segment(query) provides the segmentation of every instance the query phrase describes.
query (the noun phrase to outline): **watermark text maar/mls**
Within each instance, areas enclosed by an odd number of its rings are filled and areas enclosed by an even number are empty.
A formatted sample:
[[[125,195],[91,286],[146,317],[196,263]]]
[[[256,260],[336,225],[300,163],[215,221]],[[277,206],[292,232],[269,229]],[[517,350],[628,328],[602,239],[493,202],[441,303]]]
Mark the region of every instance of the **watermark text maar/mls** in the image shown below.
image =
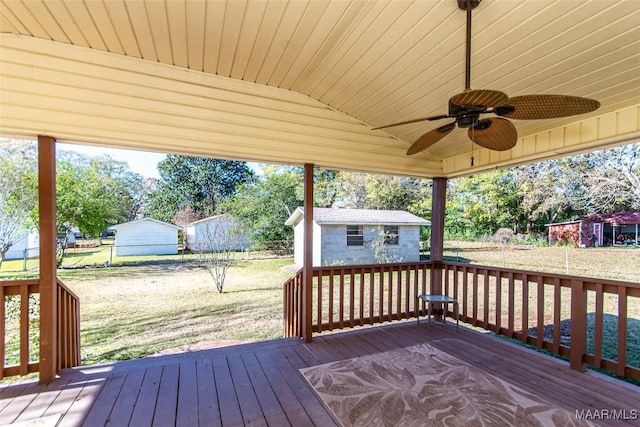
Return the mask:
[[[585,420],[589,421],[596,420],[624,420],[628,421],[640,419],[640,411],[637,409],[584,409],[575,411],[575,418],[578,420]]]

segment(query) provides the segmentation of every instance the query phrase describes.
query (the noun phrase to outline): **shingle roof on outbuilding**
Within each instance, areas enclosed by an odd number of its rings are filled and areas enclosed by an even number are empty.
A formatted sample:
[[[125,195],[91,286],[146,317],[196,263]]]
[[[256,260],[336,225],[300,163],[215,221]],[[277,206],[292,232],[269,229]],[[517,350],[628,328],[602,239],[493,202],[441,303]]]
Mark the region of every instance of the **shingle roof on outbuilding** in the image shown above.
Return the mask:
[[[431,222],[405,211],[397,210],[354,209],[326,208],[313,208],[314,221],[319,224],[369,224],[392,225],[422,225],[429,226]],[[287,225],[295,225],[302,219],[304,212],[302,208],[297,208],[285,223]]]
[[[602,214],[591,214],[580,217],[579,219],[588,221],[597,222],[602,222],[609,223],[615,225],[640,224],[640,212],[616,212],[618,213]]]
[[[182,227],[169,223],[165,222],[149,217],[144,217],[139,219],[127,222],[114,225],[108,228],[111,229],[117,230],[122,228],[127,227],[141,223],[150,222],[169,227],[174,228],[178,230],[182,229]]]

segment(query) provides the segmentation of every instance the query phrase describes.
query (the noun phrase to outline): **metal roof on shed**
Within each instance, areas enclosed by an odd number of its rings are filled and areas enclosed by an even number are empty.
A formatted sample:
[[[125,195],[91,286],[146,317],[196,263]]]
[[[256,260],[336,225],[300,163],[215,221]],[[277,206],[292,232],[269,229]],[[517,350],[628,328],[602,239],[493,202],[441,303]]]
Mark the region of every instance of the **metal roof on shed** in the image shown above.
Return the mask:
[[[405,211],[397,210],[356,209],[325,208],[313,208],[314,221],[319,224],[369,224],[392,225],[431,225],[430,221],[424,219]],[[303,208],[297,208],[286,222],[287,225],[294,225],[301,221],[304,214]]]

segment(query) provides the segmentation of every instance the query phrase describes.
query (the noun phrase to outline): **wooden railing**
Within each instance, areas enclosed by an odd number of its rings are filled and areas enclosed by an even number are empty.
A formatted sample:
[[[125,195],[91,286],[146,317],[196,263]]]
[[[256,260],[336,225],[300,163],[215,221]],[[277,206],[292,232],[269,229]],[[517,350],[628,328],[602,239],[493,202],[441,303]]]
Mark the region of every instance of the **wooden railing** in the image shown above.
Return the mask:
[[[0,378],[39,372],[38,352],[39,316],[39,279],[28,279],[25,280],[0,281]],[[80,314],[79,299],[62,281],[57,280],[57,366],[58,370],[69,367],[78,366],[80,362]],[[19,301],[15,300],[8,304],[8,296],[17,297]]]
[[[362,326],[415,317],[418,306],[416,294],[426,292],[429,287],[429,274],[432,263],[427,262],[409,263],[381,264],[347,266],[313,267],[313,314],[312,327],[314,332]],[[302,285],[302,269],[284,284],[284,335],[288,337],[301,335]]]
[[[81,362],[80,329],[80,301],[78,296],[74,293],[59,279],[57,280],[57,370],[78,366],[80,366]]]
[[[613,372],[620,376],[640,380],[640,367],[627,365],[628,354],[640,352],[640,343],[628,341],[628,326],[630,321],[636,323],[635,328],[640,328],[640,319],[629,319],[628,310],[632,297],[636,307],[640,306],[640,284],[620,281],[482,266],[450,262],[446,262],[442,264],[444,280],[443,292],[458,299],[460,306],[460,320],[476,326],[570,359],[572,368],[580,370],[584,363]]]
[[[283,333],[284,337],[294,337],[302,335],[302,310],[303,304],[302,297],[303,269],[297,271],[295,275],[285,282],[283,286]]]
[[[30,303],[32,295],[39,295],[39,279],[29,279],[28,280],[0,281],[0,356],[0,378],[18,375],[24,375],[39,371],[39,363],[33,360],[30,353],[31,317],[33,310]],[[9,296],[14,297],[10,305],[6,303]],[[7,343],[7,333],[11,334]],[[12,353],[7,357],[8,349]],[[5,366],[7,359],[10,366]],[[12,310],[10,314],[7,309]],[[9,319],[10,324],[6,325]],[[19,302],[15,300],[19,297]]]
[[[326,267],[313,267],[312,327],[314,332],[348,328],[414,317],[422,310],[415,296],[421,293],[431,293],[431,269],[442,269],[442,292],[459,300],[460,320],[469,324],[569,358],[572,368],[581,370],[584,364],[611,371],[620,376],[640,380],[640,367],[627,364],[628,354],[638,353],[640,343],[629,343],[629,322],[637,322],[640,326],[640,319],[629,319],[628,312],[629,303],[640,305],[640,284],[634,283],[448,262],[419,262],[411,263]],[[284,336],[301,336],[302,270],[284,284]],[[447,316],[455,315],[448,310]]]

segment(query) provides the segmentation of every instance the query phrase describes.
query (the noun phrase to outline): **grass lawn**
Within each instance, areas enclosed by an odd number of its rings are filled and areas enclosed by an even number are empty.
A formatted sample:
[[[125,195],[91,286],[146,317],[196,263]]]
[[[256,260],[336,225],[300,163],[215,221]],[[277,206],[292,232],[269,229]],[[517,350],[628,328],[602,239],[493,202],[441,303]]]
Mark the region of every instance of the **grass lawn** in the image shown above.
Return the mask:
[[[489,242],[466,242],[446,241],[444,251],[445,258],[451,261],[457,261],[510,268],[580,276],[605,278],[640,283],[640,248],[630,246],[624,247],[579,248],[554,246],[548,247],[506,246]]]
[[[208,272],[192,262],[186,262],[84,270],[60,270],[59,275],[80,297],[81,309],[82,364],[91,364],[138,358],[168,349],[195,343],[212,346],[241,341],[267,340],[282,336],[282,285],[291,274],[280,268],[292,263],[291,259],[237,261],[229,270],[223,293],[218,293]]]

